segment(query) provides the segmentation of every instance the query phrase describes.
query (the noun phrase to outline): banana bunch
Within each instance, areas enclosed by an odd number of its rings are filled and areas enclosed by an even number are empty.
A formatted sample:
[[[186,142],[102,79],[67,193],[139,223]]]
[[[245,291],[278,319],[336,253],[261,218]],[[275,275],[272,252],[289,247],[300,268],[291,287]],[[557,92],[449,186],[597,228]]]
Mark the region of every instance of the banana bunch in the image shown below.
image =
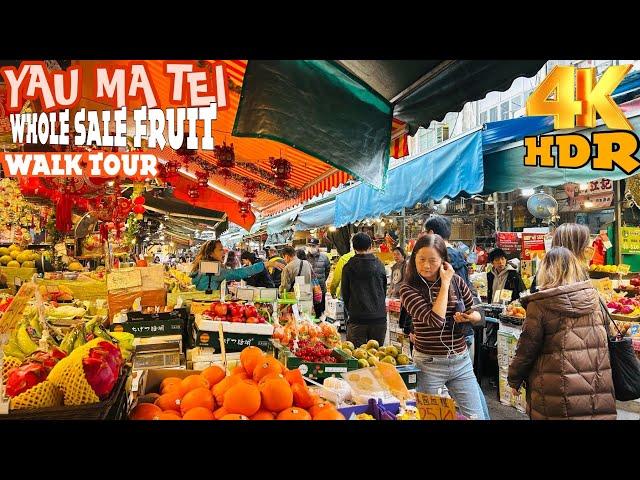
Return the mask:
[[[169,271],[170,278],[175,279],[179,288],[183,291],[185,290],[189,290],[193,288],[191,277],[187,274],[172,267]]]
[[[23,316],[23,318],[17,326],[12,332],[9,340],[3,349],[5,355],[14,357],[21,360],[30,355],[39,348],[38,342],[42,337],[42,329],[36,313],[35,315]],[[53,338],[49,341],[54,344]]]

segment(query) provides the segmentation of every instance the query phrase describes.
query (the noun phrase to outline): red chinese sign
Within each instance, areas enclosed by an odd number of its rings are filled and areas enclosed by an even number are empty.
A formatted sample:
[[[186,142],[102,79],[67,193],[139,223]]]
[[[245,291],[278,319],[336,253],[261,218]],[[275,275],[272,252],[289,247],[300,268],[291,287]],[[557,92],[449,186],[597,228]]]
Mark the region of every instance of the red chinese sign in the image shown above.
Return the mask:
[[[503,249],[507,253],[517,253],[521,251],[521,238],[522,234],[518,232],[497,232],[497,247]]]
[[[522,233],[522,249],[521,260],[532,260],[533,257],[543,255],[545,251],[545,243],[544,245],[545,234],[529,233]],[[539,252],[539,255],[538,255],[534,252]]]

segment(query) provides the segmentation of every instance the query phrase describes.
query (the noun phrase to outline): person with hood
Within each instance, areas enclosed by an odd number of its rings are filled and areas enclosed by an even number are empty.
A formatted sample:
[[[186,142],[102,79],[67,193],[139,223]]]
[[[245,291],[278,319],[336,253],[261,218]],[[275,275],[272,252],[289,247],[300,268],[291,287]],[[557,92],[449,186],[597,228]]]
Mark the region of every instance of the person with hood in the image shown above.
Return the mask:
[[[308,241],[307,260],[312,266],[313,270],[322,290],[322,298],[320,303],[314,305],[314,307],[316,318],[320,318],[325,310],[326,281],[331,269],[331,264],[327,255],[319,251],[319,239],[312,238]]]
[[[519,300],[521,292],[525,291],[525,287],[522,279],[518,271],[511,265],[507,263],[506,254],[501,248],[495,248],[488,254],[488,261],[492,264],[493,268],[487,275],[487,299],[488,303],[494,303],[494,294],[500,290],[511,290],[511,297],[510,301]],[[501,302],[498,298],[496,302]]]
[[[400,286],[403,281],[406,262],[406,255],[404,251],[401,247],[394,247],[393,252],[395,262],[391,269],[391,280],[388,295],[391,298],[399,298],[399,294]]]
[[[347,340],[358,346],[365,344],[372,339],[377,340],[380,346],[384,344],[387,328],[386,299],[387,280],[385,268],[380,260],[370,252],[372,244],[371,237],[361,232],[353,236],[352,243],[355,254],[344,267],[342,273],[341,290],[346,310],[350,313],[347,325]]]
[[[589,419],[616,420],[616,402],[608,346],[608,338],[605,320],[597,291],[593,287],[580,261],[568,248],[554,246],[545,256],[541,263],[538,275],[539,292],[523,298],[522,302],[526,309],[526,317],[513,360],[509,367],[507,382],[517,396],[520,387],[526,382],[527,409],[531,420],[568,419]]]
[[[246,278],[247,285],[255,287],[275,288],[274,283],[269,275],[268,271],[265,269],[260,272],[256,274]],[[248,267],[253,265],[261,261],[254,253],[246,251],[241,252],[241,262],[244,267]]]

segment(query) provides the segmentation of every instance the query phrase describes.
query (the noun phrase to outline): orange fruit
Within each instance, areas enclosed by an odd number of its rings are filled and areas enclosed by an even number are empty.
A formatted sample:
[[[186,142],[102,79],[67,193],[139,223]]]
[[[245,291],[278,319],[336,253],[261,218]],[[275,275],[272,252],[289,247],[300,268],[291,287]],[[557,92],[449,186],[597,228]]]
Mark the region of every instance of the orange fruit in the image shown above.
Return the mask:
[[[261,401],[261,395],[259,389],[255,386],[245,382],[241,382],[231,387],[224,396],[223,408],[230,414],[241,414],[248,417],[253,415],[260,409]]]
[[[245,374],[246,375],[247,373],[241,365],[237,365],[234,369],[231,370],[231,375]]]
[[[185,394],[194,389],[199,387],[210,388],[208,380],[203,376],[198,374],[194,374],[187,377],[182,380],[181,386],[184,394]]]
[[[182,417],[172,410],[168,410],[163,412],[153,419],[158,420],[182,420]]]
[[[282,371],[282,364],[278,360],[271,356],[264,356],[259,362],[256,366],[253,373],[253,380],[259,383],[261,379],[267,375],[272,374],[280,374]]]
[[[184,420],[213,420],[215,419],[214,415],[212,411],[204,407],[195,407],[188,411],[182,418]]]
[[[285,379],[284,375],[280,374],[273,373],[271,374],[265,375],[265,376],[261,378],[258,384],[258,385],[262,385],[263,384],[267,381],[273,379]]]
[[[219,420],[249,420],[249,418],[248,417],[241,414],[228,414],[223,417]]]
[[[284,410],[277,415],[277,420],[312,420],[312,418],[308,411],[304,409],[296,407],[292,407]]]
[[[285,372],[285,377],[290,384],[291,385],[298,384],[306,388],[306,384],[303,377],[301,372],[297,369],[292,369],[294,370],[289,370]]]
[[[252,375],[256,365],[257,365],[259,359],[265,355],[263,351],[257,347],[253,346],[244,348],[240,355],[240,360],[241,364],[245,370],[248,375]]]
[[[331,403],[327,402],[321,402],[316,404],[309,408],[309,413],[315,418],[317,414],[321,411],[325,409],[331,408],[335,408]]]
[[[227,375],[224,369],[217,365],[212,365],[201,372],[201,375],[208,381],[210,386],[212,387],[221,381]]]
[[[156,400],[155,404],[159,407],[164,411],[170,410],[174,410],[180,413],[181,397],[179,390],[173,390],[168,393],[163,394]]]
[[[332,407],[330,408],[326,408],[319,411],[317,415],[313,416],[313,420],[346,420],[344,416],[338,411]]]
[[[296,383],[291,386],[295,406],[305,409],[308,409],[315,405],[314,399],[311,393],[307,387]]]
[[[151,420],[153,419],[162,413],[162,409],[155,404],[147,403],[139,404],[131,411],[129,417],[130,420]]]
[[[163,391],[165,390],[167,386],[171,385],[180,384],[182,381],[182,379],[177,377],[168,377],[164,379],[163,379],[160,386],[160,393],[167,393]]]
[[[215,419],[218,420],[222,419],[223,416],[230,414],[223,408],[225,407],[221,407],[219,408],[213,412]]]
[[[260,409],[257,413],[250,417],[251,420],[275,420],[275,416],[272,412],[265,410]]]
[[[264,409],[274,412],[279,412],[293,406],[293,394],[291,388],[285,379],[276,378],[269,380],[260,386],[260,391],[262,399],[262,405]]]
[[[220,382],[213,387],[212,392],[214,396],[217,405],[222,405],[224,400],[224,395],[230,388],[243,380],[241,377],[236,375],[237,376],[232,376],[226,377]]]
[[[184,396],[184,394],[188,392],[181,382],[179,383],[171,383],[165,386],[165,388],[160,392],[163,394],[173,393],[177,393],[180,397]]]
[[[183,397],[181,401],[180,408],[183,415],[190,410],[197,407],[203,407],[213,411],[215,406],[214,397],[210,390],[206,388],[200,387],[192,390]]]

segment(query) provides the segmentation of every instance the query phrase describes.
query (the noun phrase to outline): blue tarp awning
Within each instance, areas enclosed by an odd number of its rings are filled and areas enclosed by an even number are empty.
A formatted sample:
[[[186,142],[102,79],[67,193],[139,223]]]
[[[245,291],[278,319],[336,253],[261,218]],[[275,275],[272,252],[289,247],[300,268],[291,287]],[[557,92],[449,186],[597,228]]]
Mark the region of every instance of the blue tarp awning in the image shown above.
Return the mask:
[[[274,234],[279,233],[285,230],[292,229],[295,220],[299,213],[303,207],[299,206],[282,214],[272,217],[267,220],[267,224],[266,229],[268,234]]]
[[[525,150],[522,144],[503,150],[485,155],[484,160],[485,181],[483,193],[488,194],[496,192],[509,192],[517,189],[532,188],[539,186],[558,186],[568,182],[583,183],[600,178],[605,177],[611,180],[619,180],[629,177],[624,172],[617,168],[610,172],[593,170],[590,163],[578,169],[556,168],[537,168],[525,166],[523,161]],[[592,132],[607,131],[608,129],[604,124],[593,129],[579,130],[575,132],[590,137]],[[627,118],[633,127],[636,134],[640,134],[640,115]]]
[[[336,195],[335,224],[338,227],[366,218],[371,218],[433,199],[439,200],[445,197],[453,197],[462,192],[471,194],[480,192],[483,188],[484,178],[482,156],[482,131],[477,131],[445,144],[411,161],[389,170],[387,185],[383,191],[379,191],[368,185],[360,184]]]
[[[325,203],[305,209],[299,213],[294,229],[298,231],[321,227],[334,224],[335,220],[335,200],[332,200]]]
[[[482,132],[483,152],[485,155],[508,143],[520,141],[526,136],[540,135],[554,130],[553,121],[553,116],[532,116],[530,117],[524,117],[508,120],[486,123]]]

